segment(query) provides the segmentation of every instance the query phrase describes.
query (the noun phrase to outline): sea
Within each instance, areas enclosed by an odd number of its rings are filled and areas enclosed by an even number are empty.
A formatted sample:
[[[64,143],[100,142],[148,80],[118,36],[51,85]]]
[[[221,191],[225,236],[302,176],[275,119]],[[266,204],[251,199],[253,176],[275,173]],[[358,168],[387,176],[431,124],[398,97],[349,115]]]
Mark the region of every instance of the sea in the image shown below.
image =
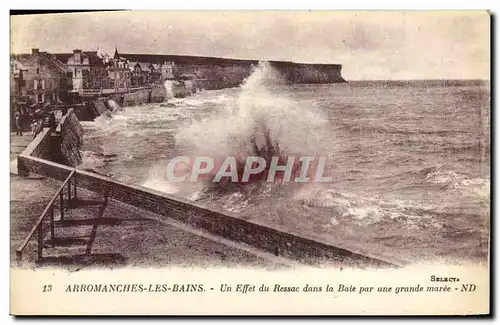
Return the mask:
[[[126,183],[140,185],[191,201],[195,204],[216,209],[237,217],[369,255],[400,263],[425,262],[454,262],[487,261],[489,252],[490,208],[490,82],[477,80],[354,81],[340,84],[290,85],[283,83],[278,73],[262,62],[240,87],[228,89],[199,92],[187,98],[169,98],[163,103],[117,108],[111,115],[98,117],[92,122],[83,122],[85,135],[82,168],[96,171]],[[263,130],[267,130],[273,143],[289,156],[326,157],[326,168],[334,180],[326,183],[292,183],[256,181],[244,186],[218,188],[204,182],[171,183],[167,178],[167,164],[175,156],[239,157],[252,156],[252,141],[264,143]]]

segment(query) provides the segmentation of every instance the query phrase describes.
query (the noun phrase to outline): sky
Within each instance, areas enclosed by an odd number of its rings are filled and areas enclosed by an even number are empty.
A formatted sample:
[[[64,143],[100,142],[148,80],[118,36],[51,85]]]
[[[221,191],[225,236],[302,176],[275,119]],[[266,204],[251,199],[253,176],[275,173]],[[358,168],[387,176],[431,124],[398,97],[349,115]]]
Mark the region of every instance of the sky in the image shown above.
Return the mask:
[[[11,53],[28,53],[34,48],[53,53],[70,52],[74,49],[97,50],[113,54],[116,45],[120,53],[139,53],[193,55],[262,60],[283,60],[306,63],[334,63],[343,65],[342,74],[346,80],[461,79],[490,79],[490,15],[485,11],[257,11],[129,11],[125,12],[106,12],[11,16]]]

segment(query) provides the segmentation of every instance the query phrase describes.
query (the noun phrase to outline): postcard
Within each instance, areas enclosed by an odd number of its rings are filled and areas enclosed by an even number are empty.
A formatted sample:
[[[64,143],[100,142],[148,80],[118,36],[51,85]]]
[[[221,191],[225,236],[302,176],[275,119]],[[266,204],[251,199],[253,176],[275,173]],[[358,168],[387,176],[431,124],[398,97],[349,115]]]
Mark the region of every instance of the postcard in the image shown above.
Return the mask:
[[[490,12],[482,11],[98,11],[85,13],[11,14],[10,83],[10,189],[11,315],[490,315],[490,193],[491,165]]]

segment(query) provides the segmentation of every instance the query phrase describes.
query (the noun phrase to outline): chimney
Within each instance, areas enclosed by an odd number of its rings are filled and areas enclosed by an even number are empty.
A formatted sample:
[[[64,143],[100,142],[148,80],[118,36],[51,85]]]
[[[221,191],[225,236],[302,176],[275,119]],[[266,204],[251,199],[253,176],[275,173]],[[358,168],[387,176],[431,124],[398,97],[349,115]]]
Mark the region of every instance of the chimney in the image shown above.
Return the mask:
[[[73,50],[74,56],[74,62],[77,63],[81,63],[81,54],[82,50],[80,49],[75,49]]]
[[[37,48],[32,48],[32,55],[39,55],[39,49]]]

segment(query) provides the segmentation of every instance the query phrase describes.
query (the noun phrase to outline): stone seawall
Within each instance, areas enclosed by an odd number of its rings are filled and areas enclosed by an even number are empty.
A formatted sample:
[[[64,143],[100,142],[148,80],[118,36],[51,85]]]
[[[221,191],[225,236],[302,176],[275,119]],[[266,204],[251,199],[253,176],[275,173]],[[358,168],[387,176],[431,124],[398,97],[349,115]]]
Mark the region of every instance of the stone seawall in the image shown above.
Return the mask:
[[[60,137],[60,149],[62,156],[62,162],[66,165],[74,167],[82,163],[82,157],[80,151],[83,144],[83,129],[78,119],[72,109],[70,109],[67,114],[63,116],[56,130],[56,134]]]
[[[49,160],[52,160],[52,152],[51,133],[49,128],[44,128],[35,138],[25,149],[21,154],[28,154],[33,157]]]
[[[151,90],[149,89],[143,89],[128,93],[126,93],[122,95],[123,99],[123,103],[117,102],[122,106],[134,106],[152,102],[151,101]]]
[[[151,91],[151,102],[154,103],[161,103],[165,101],[166,97],[166,93],[165,88],[161,86],[162,87],[153,87]]]
[[[29,156],[57,162],[71,167],[75,167],[82,163],[82,157],[80,151],[83,144],[83,129],[72,108],[66,115],[62,117],[54,133],[50,128],[44,128],[26,148],[22,153]],[[23,166],[18,166],[18,170],[21,176]]]
[[[93,111],[94,116],[99,116],[105,113],[108,109],[105,103],[105,101],[108,99],[106,98],[99,98],[93,101],[92,101],[94,112]]]
[[[120,107],[133,106],[150,103],[160,103],[165,101],[166,97],[166,93],[164,88],[160,86],[150,88],[140,89],[129,93],[115,94],[105,97],[100,97],[90,101],[89,104],[84,107],[85,112],[80,112],[80,116],[86,116],[85,120],[93,120],[97,117],[107,113],[113,109],[110,107],[108,101],[111,100],[115,101]],[[90,115],[90,119],[86,117]]]

